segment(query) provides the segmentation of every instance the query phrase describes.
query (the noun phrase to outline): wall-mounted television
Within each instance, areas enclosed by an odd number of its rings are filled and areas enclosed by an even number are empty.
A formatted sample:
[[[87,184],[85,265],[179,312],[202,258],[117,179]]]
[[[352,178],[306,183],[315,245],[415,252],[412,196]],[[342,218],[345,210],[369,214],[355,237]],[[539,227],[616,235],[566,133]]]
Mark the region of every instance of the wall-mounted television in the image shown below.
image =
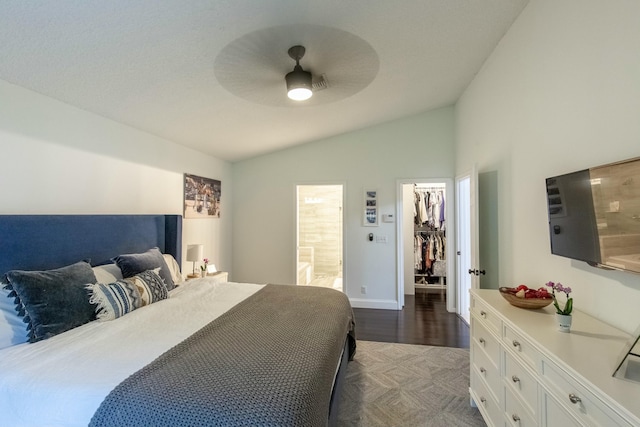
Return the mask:
[[[586,262],[593,266],[622,270],[640,273],[640,157],[628,160],[604,165],[548,178],[546,180],[550,240],[552,253],[561,256]]]

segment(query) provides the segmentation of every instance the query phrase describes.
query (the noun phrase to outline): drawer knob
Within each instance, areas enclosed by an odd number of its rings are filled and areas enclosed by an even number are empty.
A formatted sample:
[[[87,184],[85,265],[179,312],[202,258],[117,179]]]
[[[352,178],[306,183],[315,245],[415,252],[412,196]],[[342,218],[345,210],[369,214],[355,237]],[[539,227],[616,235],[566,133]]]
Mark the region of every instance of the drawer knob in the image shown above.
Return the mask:
[[[515,375],[512,376],[512,381],[515,383],[519,382],[521,380]]]
[[[486,314],[488,314],[484,311],[480,311],[480,316],[484,318],[486,318]]]
[[[480,367],[480,369],[479,369],[482,374],[486,374],[486,369],[484,367]]]
[[[486,399],[485,397],[481,397],[480,400],[482,404],[486,404]]]
[[[521,345],[517,340],[513,340],[512,343],[513,347],[517,348],[521,347]]]
[[[479,337],[479,343],[483,345],[484,347],[485,343],[485,339],[481,337],[480,339]]]
[[[518,422],[520,421],[520,417],[516,414],[512,414],[512,417],[513,421]]]
[[[576,395],[572,393],[569,394],[569,401],[570,399],[571,403],[576,404],[581,402],[581,398]]]

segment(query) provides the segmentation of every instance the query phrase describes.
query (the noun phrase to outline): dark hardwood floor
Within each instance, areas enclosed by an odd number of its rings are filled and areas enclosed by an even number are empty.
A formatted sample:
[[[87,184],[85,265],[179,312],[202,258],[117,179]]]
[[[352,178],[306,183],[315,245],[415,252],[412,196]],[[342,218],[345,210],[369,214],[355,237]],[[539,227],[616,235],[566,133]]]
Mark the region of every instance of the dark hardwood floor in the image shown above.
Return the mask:
[[[461,318],[454,313],[449,313],[446,308],[445,294],[438,290],[428,290],[418,289],[415,296],[405,295],[405,306],[402,311],[390,310],[353,308],[356,324],[356,339],[370,341],[403,343],[464,348],[469,348],[469,327]]]

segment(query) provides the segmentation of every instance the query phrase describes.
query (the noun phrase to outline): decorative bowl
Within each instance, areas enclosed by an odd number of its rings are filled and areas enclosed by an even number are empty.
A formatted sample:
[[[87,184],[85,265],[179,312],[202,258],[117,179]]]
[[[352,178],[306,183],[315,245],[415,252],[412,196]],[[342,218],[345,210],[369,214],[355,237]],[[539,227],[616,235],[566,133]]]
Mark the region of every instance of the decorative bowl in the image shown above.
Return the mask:
[[[512,292],[513,288],[501,287],[499,290],[502,297],[506,299],[511,305],[521,308],[530,309],[539,309],[547,306],[552,303],[553,299],[551,298],[522,298],[518,297]]]

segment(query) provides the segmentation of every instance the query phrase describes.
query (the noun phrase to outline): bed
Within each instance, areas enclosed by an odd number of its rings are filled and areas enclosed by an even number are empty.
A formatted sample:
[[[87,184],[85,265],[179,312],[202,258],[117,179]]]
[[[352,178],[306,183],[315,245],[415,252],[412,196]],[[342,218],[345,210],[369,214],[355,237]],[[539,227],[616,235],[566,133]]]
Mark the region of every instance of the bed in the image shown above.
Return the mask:
[[[0,273],[11,272],[3,280],[13,285],[0,293],[0,331],[6,339],[0,342],[0,426],[41,425],[59,426],[242,425],[335,425],[339,395],[347,363],[355,352],[354,320],[347,297],[331,289],[300,286],[235,283],[215,283],[215,279],[201,278],[182,282],[180,275],[182,217],[173,215],[0,215]],[[58,332],[58,321],[47,322],[36,307],[39,296],[29,292],[30,280],[54,277],[61,271],[82,282],[89,269],[98,284],[84,284],[97,318]],[[28,342],[24,342],[25,324],[19,325],[9,312],[17,294],[29,321]],[[150,258],[157,262],[157,252],[166,264],[130,274],[131,260],[145,264]],[[73,297],[65,297],[51,317],[58,319]],[[120,300],[98,299],[114,289],[123,292]],[[163,288],[169,281],[178,282]]]

